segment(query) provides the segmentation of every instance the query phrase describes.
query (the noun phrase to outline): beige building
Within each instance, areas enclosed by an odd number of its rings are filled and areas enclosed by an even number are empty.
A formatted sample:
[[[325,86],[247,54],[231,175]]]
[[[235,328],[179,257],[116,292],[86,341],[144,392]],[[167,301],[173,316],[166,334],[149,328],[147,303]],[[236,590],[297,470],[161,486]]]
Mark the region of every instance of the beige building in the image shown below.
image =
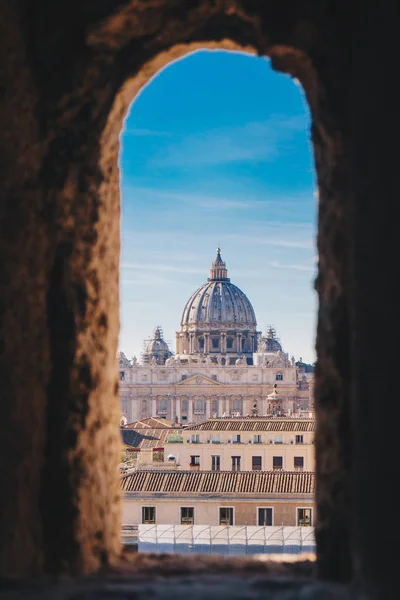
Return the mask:
[[[314,526],[315,513],[314,508],[315,474],[308,472],[212,472],[138,470],[121,478],[122,491],[124,492],[122,526],[144,524],[199,525]]]
[[[222,471],[259,471],[263,470],[306,471],[315,471],[314,435],[315,429],[315,419],[279,419],[268,417],[249,417],[240,418],[210,419],[204,422],[183,428],[179,436],[167,437],[164,453],[164,460],[183,469]]]

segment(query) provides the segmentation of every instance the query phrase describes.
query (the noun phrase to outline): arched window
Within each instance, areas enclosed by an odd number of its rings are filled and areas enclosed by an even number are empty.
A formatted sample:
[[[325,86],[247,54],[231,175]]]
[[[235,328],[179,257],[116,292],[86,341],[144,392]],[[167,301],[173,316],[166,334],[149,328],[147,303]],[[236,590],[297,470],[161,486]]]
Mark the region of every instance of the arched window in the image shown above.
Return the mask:
[[[204,410],[204,400],[202,399],[197,399],[196,402],[196,410]]]
[[[278,381],[282,381],[283,379],[283,374],[282,372],[278,372],[276,375],[276,380]]]
[[[148,401],[144,400],[142,402],[142,412],[147,412],[147,402]]]
[[[160,409],[163,410],[167,410],[168,406],[167,399],[162,399],[160,402]]]
[[[202,351],[204,348],[204,338],[199,338],[199,347]]]

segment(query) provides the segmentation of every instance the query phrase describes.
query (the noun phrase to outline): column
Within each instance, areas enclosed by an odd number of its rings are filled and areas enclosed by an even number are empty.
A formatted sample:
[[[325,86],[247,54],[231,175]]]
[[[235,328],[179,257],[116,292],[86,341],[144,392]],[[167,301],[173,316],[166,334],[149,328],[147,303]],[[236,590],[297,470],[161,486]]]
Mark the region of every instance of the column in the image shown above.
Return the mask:
[[[188,421],[189,423],[193,421],[193,397],[188,396]]]
[[[138,420],[138,399],[131,393],[129,394],[128,403],[128,409],[127,413],[128,422],[133,422]]]
[[[239,353],[241,352],[240,345],[240,334],[238,333],[236,333],[236,352]]]
[[[209,353],[209,333],[204,333],[204,353]]]
[[[226,333],[224,332],[222,332],[220,336],[220,349],[221,353],[226,353]]]
[[[175,405],[175,410],[178,423],[181,423],[181,404],[180,397],[176,397]]]
[[[193,352],[193,333],[190,333],[189,336],[189,354],[192,354]]]
[[[211,399],[210,397],[206,397],[206,419],[209,419],[211,416]]]
[[[250,334],[250,345],[251,353],[254,353],[255,350],[254,345],[254,334]]]
[[[223,397],[220,396],[218,399],[218,417],[222,417],[224,411],[223,408]]]
[[[178,355],[181,351],[180,344],[180,337],[179,333],[176,333],[176,352]]]
[[[149,416],[156,418],[157,416],[157,401],[155,396],[152,396],[151,399],[151,415]]]

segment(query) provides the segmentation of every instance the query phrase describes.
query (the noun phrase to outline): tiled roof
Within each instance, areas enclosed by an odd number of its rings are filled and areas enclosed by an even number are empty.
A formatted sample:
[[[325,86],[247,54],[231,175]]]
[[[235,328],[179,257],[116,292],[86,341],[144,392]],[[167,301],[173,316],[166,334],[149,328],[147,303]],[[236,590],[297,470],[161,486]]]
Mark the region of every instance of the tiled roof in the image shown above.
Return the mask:
[[[254,494],[313,494],[315,490],[315,472],[268,471],[233,472],[229,471],[187,471],[179,470],[169,471],[139,470],[121,478],[122,489],[127,492],[155,493],[159,492],[180,493],[200,493],[238,494],[243,493]]]
[[[140,421],[136,421],[132,423],[127,424],[123,429],[167,429],[176,428],[177,424],[170,420],[166,419],[158,419],[153,417],[149,417]]]
[[[121,428],[121,434],[123,443],[129,446],[142,449],[151,448],[157,448],[164,447],[167,441],[169,435],[181,433],[182,429],[160,428],[156,429],[146,428],[131,429]]]
[[[238,417],[234,418],[221,418],[209,419],[200,423],[186,427],[185,430],[228,431],[260,431],[283,432],[315,432],[315,419],[308,419],[304,418],[298,419],[289,418],[285,419],[280,419],[268,417],[253,417],[243,418]]]

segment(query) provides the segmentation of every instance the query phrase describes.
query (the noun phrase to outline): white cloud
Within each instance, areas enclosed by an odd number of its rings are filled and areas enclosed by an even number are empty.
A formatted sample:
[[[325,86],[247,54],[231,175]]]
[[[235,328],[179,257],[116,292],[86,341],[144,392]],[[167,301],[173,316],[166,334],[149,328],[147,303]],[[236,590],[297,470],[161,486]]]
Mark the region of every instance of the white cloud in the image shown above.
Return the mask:
[[[192,274],[203,274],[205,269],[198,269],[191,267],[178,266],[170,264],[161,264],[157,263],[153,264],[137,263],[125,263],[125,262],[120,265],[121,269],[129,269],[142,271],[143,270],[153,272],[151,271],[166,272],[172,272]],[[140,276],[145,277],[144,274]]]
[[[200,167],[217,165],[236,162],[260,162],[271,161],[281,153],[282,146],[293,140],[297,133],[305,129],[305,115],[284,116],[280,115],[272,115],[269,120],[257,122],[250,122],[238,127],[229,128],[213,129],[201,134],[194,134],[180,140],[174,144],[163,146],[162,150],[151,159],[151,164],[168,167]]]
[[[146,136],[157,136],[157,137],[161,136],[163,137],[172,135],[168,132],[164,131],[160,131],[143,128],[127,128],[122,131],[122,137],[133,136],[141,137]]]
[[[283,264],[277,261],[273,261],[269,262],[270,267],[281,269],[288,269],[300,271],[310,271],[314,272],[315,268],[309,265],[299,264]]]

